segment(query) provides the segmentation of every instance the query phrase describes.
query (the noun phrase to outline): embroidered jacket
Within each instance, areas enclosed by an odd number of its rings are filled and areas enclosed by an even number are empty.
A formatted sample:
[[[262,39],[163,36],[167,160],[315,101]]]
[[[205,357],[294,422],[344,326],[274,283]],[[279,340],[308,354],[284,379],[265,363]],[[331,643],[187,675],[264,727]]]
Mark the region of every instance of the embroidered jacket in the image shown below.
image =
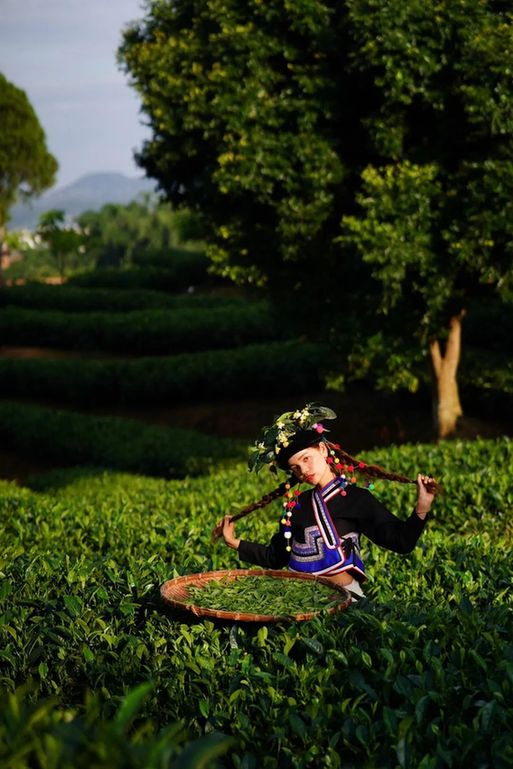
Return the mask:
[[[411,552],[424,528],[426,522],[413,511],[408,519],[402,520],[393,515],[383,504],[366,489],[355,486],[347,486],[345,497],[339,492],[343,490],[335,480],[319,491],[314,488],[302,493],[298,499],[299,505],[294,508],[290,526],[291,538],[287,540],[284,535],[288,527],[280,523],[280,531],[274,535],[268,545],[241,540],[238,550],[240,560],[268,568],[280,568],[287,566],[292,570],[327,576],[346,571],[359,581],[365,580],[364,566],[360,558],[360,534],[364,535],[377,545],[401,554]],[[292,549],[289,553],[285,548],[290,543]]]

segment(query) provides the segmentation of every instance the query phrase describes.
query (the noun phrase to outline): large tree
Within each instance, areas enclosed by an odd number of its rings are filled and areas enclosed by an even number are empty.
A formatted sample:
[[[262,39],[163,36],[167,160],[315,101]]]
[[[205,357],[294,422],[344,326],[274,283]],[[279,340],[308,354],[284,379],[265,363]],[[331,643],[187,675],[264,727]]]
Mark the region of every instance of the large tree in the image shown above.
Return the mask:
[[[27,199],[40,194],[54,183],[58,165],[56,160],[47,149],[45,134],[25,92],[11,83],[0,72],[0,246],[3,239],[5,227],[10,209],[17,199]]]
[[[383,385],[417,387],[420,363],[431,361],[439,435],[451,433],[461,412],[456,379],[463,316],[470,299],[488,293],[511,294],[513,226],[513,60],[512,13],[506,4],[490,0],[310,0],[265,3],[260,0],[161,0],[149,4],[145,18],[126,32],[119,55],[140,94],[153,134],[137,159],[174,203],[182,202],[202,212],[213,236],[210,254],[221,272],[236,278],[268,284],[285,304],[293,296],[295,318],[326,318],[338,336],[349,327],[354,344],[348,359],[359,372],[371,367]]]
[[[496,294],[506,300],[513,295],[513,11],[501,2],[470,0],[426,3],[414,0],[405,3],[352,0],[350,7],[355,37],[359,42],[359,54],[353,61],[359,72],[369,74],[379,89],[379,100],[371,120],[373,144],[379,152],[379,159],[367,163],[357,197],[359,212],[342,217],[343,243],[355,245],[382,287],[380,306],[382,317],[400,318],[404,326],[393,351],[382,352],[387,323],[362,350],[368,366],[380,362],[391,383],[405,377],[415,386],[418,375],[414,363],[420,352],[430,361],[434,385],[434,411],[440,437],[451,434],[462,411],[457,382],[463,318],[472,300]]]

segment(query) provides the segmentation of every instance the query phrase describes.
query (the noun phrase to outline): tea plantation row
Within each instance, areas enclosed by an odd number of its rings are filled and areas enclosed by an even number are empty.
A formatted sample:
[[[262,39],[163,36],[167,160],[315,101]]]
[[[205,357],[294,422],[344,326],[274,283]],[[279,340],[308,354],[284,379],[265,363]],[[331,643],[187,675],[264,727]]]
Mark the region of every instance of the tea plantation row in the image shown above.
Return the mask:
[[[80,408],[98,404],[185,401],[208,398],[251,396],[267,390],[277,394],[293,394],[322,388],[328,375],[326,346],[297,340],[281,341],[288,335],[265,302],[205,295],[171,295],[162,291],[85,287],[78,285],[54,286],[31,285],[0,289],[0,335],[12,345],[47,346],[84,351],[96,351],[129,356],[129,360],[43,360],[7,358],[0,359],[0,397],[48,399]],[[485,418],[513,420],[513,364],[504,352],[510,350],[512,315],[493,302],[471,308],[466,323],[466,334],[459,374],[462,399]],[[499,335],[494,332],[499,315],[501,319]],[[110,271],[99,271],[98,280],[105,278]],[[154,357],[132,359],[141,355]],[[428,386],[426,369],[424,387]],[[125,272],[116,271],[118,278]]]
[[[285,338],[284,330],[267,304],[263,302],[242,304],[230,303],[217,306],[206,306],[186,307],[169,310],[143,310],[120,313],[54,311],[13,307],[0,308],[0,338],[8,340],[10,345],[41,346],[63,349],[106,351],[128,355],[167,354],[236,347],[241,345]]]
[[[244,450],[240,441],[206,435],[193,430],[152,426],[125,418],[92,416],[71,412],[41,408],[27,404],[12,404],[0,403],[0,439],[3,446],[33,460],[53,463],[57,466],[82,465],[92,465],[168,478],[199,474],[221,462],[243,456]]]
[[[444,767],[510,767],[513,762],[513,604],[511,581],[513,441],[503,440],[394,448],[363,457],[413,477],[419,469],[435,474],[445,486],[417,548],[410,556],[398,556],[365,542],[365,559],[371,579],[366,584],[367,598],[343,613],[308,622],[257,626],[215,623],[165,609],[159,600],[159,586],[170,576],[238,565],[234,551],[210,541],[211,526],[226,512],[233,512],[274,486],[269,475],[253,478],[240,466],[200,478],[170,481],[91,471],[65,471],[38,479],[38,492],[0,484],[1,556],[0,656],[3,696],[0,712],[0,764],[11,767],[179,767],[219,766],[234,769],[365,767],[438,769]],[[277,503],[239,522],[238,534],[265,542],[275,531],[280,508]],[[414,504],[415,488],[380,482],[375,491],[398,515],[406,517]]]
[[[63,360],[0,358],[0,397],[49,398],[78,406],[115,403],[171,403],[235,397],[240,398],[267,392],[275,394],[295,394],[322,388],[326,347],[298,340],[249,345],[239,348],[179,354],[167,357],[147,357],[123,361]]]
[[[214,308],[241,305],[246,299],[236,295],[228,297],[212,294],[172,294],[156,290],[113,288],[88,288],[70,284],[52,285],[34,283],[25,285],[6,287],[0,287],[0,307],[15,307],[66,312],[102,311],[111,313],[144,310]]]

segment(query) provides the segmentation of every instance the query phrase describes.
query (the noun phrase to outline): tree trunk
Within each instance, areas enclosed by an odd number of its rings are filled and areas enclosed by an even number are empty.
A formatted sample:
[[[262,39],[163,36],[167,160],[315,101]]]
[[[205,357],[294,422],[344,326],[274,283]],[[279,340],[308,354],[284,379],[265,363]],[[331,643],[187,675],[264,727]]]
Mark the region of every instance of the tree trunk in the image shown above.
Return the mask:
[[[444,357],[442,355],[439,340],[430,341],[430,352],[434,378],[433,406],[435,427],[437,432],[438,439],[442,439],[454,433],[458,419],[463,413],[459,397],[457,377],[457,371],[460,358],[461,344],[461,326],[465,311],[463,310],[460,314],[452,317],[449,324],[449,334],[446,345]]]

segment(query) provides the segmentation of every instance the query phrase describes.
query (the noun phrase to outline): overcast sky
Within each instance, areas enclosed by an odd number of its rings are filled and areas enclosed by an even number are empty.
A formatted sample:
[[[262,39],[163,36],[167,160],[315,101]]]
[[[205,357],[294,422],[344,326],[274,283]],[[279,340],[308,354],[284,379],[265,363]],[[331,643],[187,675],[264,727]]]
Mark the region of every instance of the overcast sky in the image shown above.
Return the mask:
[[[144,175],[133,162],[133,150],[140,147],[144,138],[149,135],[139,111],[139,99],[116,64],[116,50],[121,40],[121,31],[124,24],[144,16],[141,0],[0,0],[0,70],[8,80],[25,91],[46,133],[49,149],[59,162],[58,187],[66,185],[84,174],[99,171],[119,171],[131,177]]]

